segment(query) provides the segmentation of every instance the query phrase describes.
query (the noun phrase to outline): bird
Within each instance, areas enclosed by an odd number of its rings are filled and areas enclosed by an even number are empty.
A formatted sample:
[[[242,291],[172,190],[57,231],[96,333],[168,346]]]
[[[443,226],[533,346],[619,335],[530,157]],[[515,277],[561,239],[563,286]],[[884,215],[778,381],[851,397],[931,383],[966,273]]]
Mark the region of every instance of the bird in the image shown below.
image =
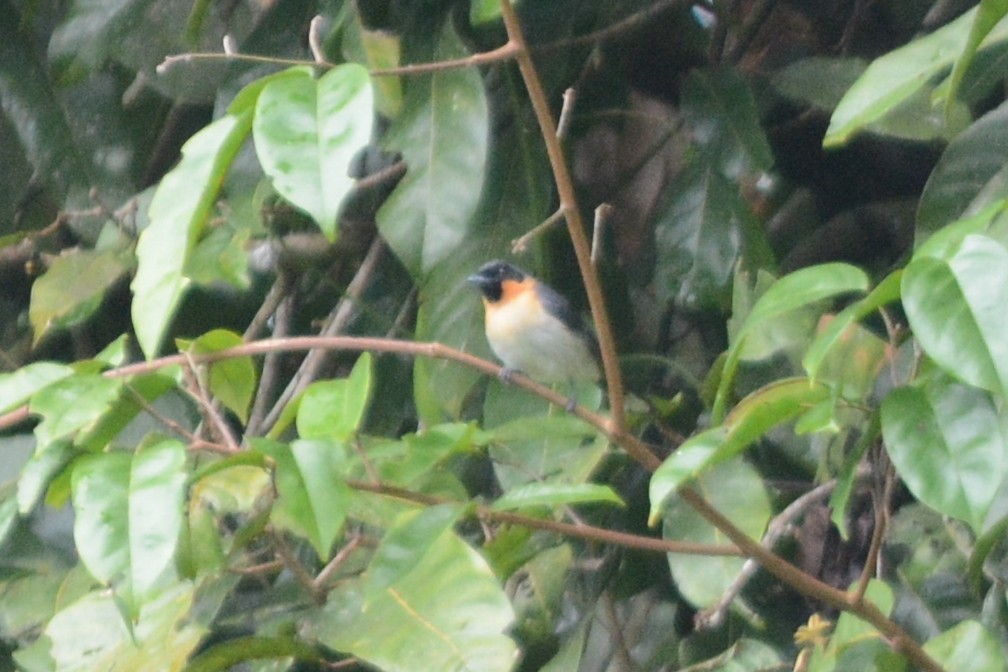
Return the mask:
[[[506,383],[516,370],[542,383],[570,383],[587,380],[598,380],[600,373],[597,357],[598,346],[578,314],[563,295],[519,268],[504,261],[494,260],[485,264],[466,279],[481,291],[485,312],[485,334],[491,349],[504,366],[500,376]]]

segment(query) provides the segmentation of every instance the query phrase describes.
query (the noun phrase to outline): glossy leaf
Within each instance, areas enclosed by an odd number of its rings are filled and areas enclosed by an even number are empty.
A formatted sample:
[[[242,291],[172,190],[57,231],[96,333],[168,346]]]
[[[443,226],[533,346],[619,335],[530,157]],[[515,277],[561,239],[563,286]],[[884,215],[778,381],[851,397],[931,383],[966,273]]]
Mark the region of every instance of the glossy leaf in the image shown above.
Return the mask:
[[[1008,186],[1002,171],[1008,160],[1008,103],[1004,103],[983,116],[952,140],[933,169],[919,201],[914,245],[919,248],[928,238],[953,221],[980,213],[985,207],[1008,196]]]
[[[132,319],[139,344],[148,358],[156,355],[190,280],[183,273],[189,256],[209,217],[220,190],[224,175],[248,134],[251,126],[251,112],[237,116],[225,116],[204,128],[186,142],[182,149],[183,159],[161,180],[149,210],[150,224],[141,234],[136,249],[138,265],[131,287],[133,292]]]
[[[80,323],[89,317],[97,310],[109,289],[129,268],[118,253],[109,251],[102,252],[76,249],[56,257],[44,275],[33,283],[29,316],[34,332],[34,340],[36,344],[51,330],[68,327]]]
[[[737,178],[742,174],[768,170],[773,163],[773,156],[761,125],[759,111],[752,93],[746,81],[737,71],[729,69],[691,70],[687,76],[682,93],[682,110],[689,124],[693,142],[703,147],[704,163],[730,178]]]
[[[335,441],[347,441],[358,429],[362,421],[369,401],[372,382],[372,359],[370,353],[364,353],[358,358],[348,378],[315,382],[305,389],[298,406],[297,425],[299,435],[306,439],[329,439]]]
[[[915,386],[899,388],[887,395],[882,406],[882,429],[888,452],[902,479],[918,499],[946,515],[966,521],[979,533],[1008,463],[1008,429],[990,397],[980,390],[954,382],[942,376],[934,376]]]
[[[735,373],[742,355],[746,339],[768,319],[829,298],[853,292],[866,292],[870,285],[870,280],[862,270],[850,265],[841,263],[827,263],[793,272],[777,280],[757,301],[749,313],[742,319],[731,338],[731,342],[712,411],[713,422],[718,423],[722,422],[728,401],[728,394],[734,382]]]
[[[779,92],[790,99],[810,105],[815,108],[831,112],[866,68],[868,64],[861,59],[813,56],[801,59],[785,66],[772,75],[772,85]]]
[[[1008,12],[1008,4],[1003,0],[981,0],[971,26],[965,47],[956,60],[944,94],[946,98],[945,103],[946,117],[950,116],[952,107],[959,89],[967,70],[975,59],[977,50],[983,41],[996,25]]]
[[[296,68],[289,71],[287,76],[274,79],[263,88],[258,97],[253,124],[256,151],[265,173],[270,177],[277,192],[294,205],[310,215],[329,239],[334,240],[337,234],[337,215],[343,199],[354,185],[348,171],[353,156],[370,141],[373,116],[373,95],[369,74],[363,66],[347,63],[333,68],[316,80],[310,68]]]
[[[907,266],[902,283],[903,303],[911,328],[926,353],[951,375],[971,384],[1004,395],[1008,395],[1008,341],[1003,337],[1008,328],[1008,250],[986,236],[968,235],[950,258],[917,257]]]
[[[0,374],[0,412],[6,412],[25,404],[35,393],[51,384],[73,375],[73,369],[65,365],[49,362],[33,362],[13,372]]]
[[[104,583],[117,583],[123,590],[131,610],[146,600],[173,559],[182,523],[182,504],[186,479],[186,448],[177,440],[163,439],[142,447],[132,456],[127,453],[108,453],[87,457],[75,464],[72,481],[75,516],[74,537],[81,559],[95,578]]]
[[[732,460],[704,473],[697,480],[696,487],[705,499],[743,531],[756,538],[761,537],[771,514],[769,498],[761,478],[752,468],[740,460]],[[668,554],[668,562],[678,589],[697,608],[712,606],[737,577],[745,559],[737,557],[711,557],[673,554]],[[678,497],[671,497],[663,511],[663,536],[668,539],[703,543],[726,544],[730,541]]]
[[[67,466],[77,453],[69,441],[58,441],[48,446],[45,450],[34,454],[23,467],[18,481],[17,490],[18,513],[23,516],[29,514],[42,498],[52,479]]]
[[[757,390],[741,400],[725,419],[722,425],[693,436],[680,446],[653,474],[650,482],[651,524],[656,522],[666,499],[685,482],[734,457],[776,425],[793,419],[815,405],[828,399],[831,394],[829,388],[802,378],[778,380]]]
[[[726,306],[732,274],[743,249],[742,229],[751,217],[735,186],[714,168],[697,162],[680,176],[670,194],[665,211],[656,225],[655,245],[658,258],[655,282],[661,297],[691,309],[708,309]]]
[[[342,531],[347,512],[349,495],[344,481],[346,456],[342,445],[323,441],[296,441],[290,445],[264,440],[253,441],[254,447],[275,460],[274,478],[278,495],[270,517],[275,524],[307,539],[315,549],[320,559],[327,561],[331,556],[332,545]]]
[[[122,382],[95,374],[80,374],[59,380],[39,391],[32,399],[30,406],[32,413],[42,416],[43,420],[34,430],[38,450],[43,450],[56,440],[67,437],[98,422],[103,414],[112,408],[122,391]]]
[[[387,672],[443,672],[448,669],[463,672],[507,672],[517,660],[516,644],[503,633],[511,625],[514,615],[508,599],[482,557],[449,529],[430,541],[429,549],[411,571],[368,601],[364,610],[362,581],[347,582],[332,594],[316,627],[320,641],[331,648],[349,653]]]
[[[903,271],[896,271],[890,274],[865,297],[849,305],[834,317],[808,348],[802,360],[802,364],[810,380],[815,380],[827,354],[843,340],[844,336],[854,325],[880,308],[896,301],[900,298],[900,285]]]
[[[960,623],[926,642],[923,649],[947,670],[971,669],[987,672],[1003,672],[1007,667],[1004,653],[996,638],[979,622],[971,620]]]
[[[833,670],[850,669],[856,664],[860,668],[876,664],[875,657],[887,648],[879,633],[871,625],[848,612],[843,612],[839,617],[829,639],[827,646],[815,648],[809,662],[809,672],[828,672]],[[889,615],[893,608],[894,598],[892,589],[881,580],[871,580],[865,593],[865,599],[876,607],[884,614]],[[882,667],[881,669],[901,670],[899,667]]]
[[[91,182],[92,167],[81,152],[65,109],[52,86],[47,63],[36,58],[37,50],[31,32],[22,28],[14,15],[8,12],[8,20],[0,22],[0,104],[5,120],[11,124],[28,161],[36,174],[51,182],[62,195],[85,190]]]
[[[384,536],[369,565],[365,601],[370,601],[410,573],[445,533],[451,530],[462,512],[462,505],[444,504],[416,511],[410,511],[400,515]]]
[[[250,356],[218,360],[208,364],[208,382],[211,393],[243,422],[247,422],[249,407],[255,391],[257,376],[255,365]],[[224,350],[241,345],[244,341],[239,334],[221,329],[217,329],[202,335],[188,346],[188,351],[192,354],[205,354]]]
[[[388,148],[401,152],[409,170],[377,213],[377,223],[382,236],[414,277],[420,277],[454,252],[466,236],[481,193],[487,156],[488,128],[487,104],[479,74],[469,67],[410,77],[402,110],[389,129],[385,144]],[[468,55],[452,29],[446,26],[440,36],[432,60],[442,60]]]
[[[511,489],[493,503],[491,508],[496,511],[513,510],[530,507],[553,506],[586,503],[607,503],[625,506],[623,500],[608,486],[589,483],[574,484],[542,482],[528,484]]]
[[[196,600],[195,590],[191,585],[180,583],[174,585],[156,599],[144,604],[131,628],[127,628],[115,603],[115,597],[107,592],[91,592],[59,611],[47,625],[45,632],[51,643],[49,652],[57,670],[69,672],[88,672],[99,669],[111,672],[132,672],[138,670],[182,670],[208,629],[203,619],[193,617],[191,610]]]
[[[939,29],[875,60],[849,90],[833,112],[823,143],[826,148],[844,144],[857,132],[866,126],[879,120],[916,94],[934,77],[951,67],[957,57],[964,52],[975,13],[974,9]],[[1008,38],[1008,22],[1001,22],[988,36],[985,45]]]

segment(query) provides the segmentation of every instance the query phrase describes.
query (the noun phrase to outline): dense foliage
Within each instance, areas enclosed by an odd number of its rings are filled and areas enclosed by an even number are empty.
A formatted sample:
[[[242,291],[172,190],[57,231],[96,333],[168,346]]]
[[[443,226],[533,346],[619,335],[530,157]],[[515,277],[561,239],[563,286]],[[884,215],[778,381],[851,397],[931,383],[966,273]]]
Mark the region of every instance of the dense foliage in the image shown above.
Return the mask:
[[[664,670],[1005,670],[1008,653],[1008,415],[1008,102],[1008,3],[830,0],[815,2],[632,0],[509,0],[222,3],[139,0],[0,0],[0,414],[0,669],[43,670]],[[603,387],[578,387],[574,413],[564,411],[568,388],[547,389],[519,375],[505,385],[483,339],[480,299],[464,279],[489,258],[510,258],[552,283],[594,319],[607,375]]]

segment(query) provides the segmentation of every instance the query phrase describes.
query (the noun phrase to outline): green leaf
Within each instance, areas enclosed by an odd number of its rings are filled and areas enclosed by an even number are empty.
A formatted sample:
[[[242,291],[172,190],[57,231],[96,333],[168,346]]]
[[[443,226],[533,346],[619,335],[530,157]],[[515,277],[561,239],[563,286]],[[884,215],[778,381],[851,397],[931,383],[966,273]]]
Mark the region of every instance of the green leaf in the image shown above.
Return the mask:
[[[580,483],[580,484],[542,482],[523,485],[508,491],[494,502],[491,508],[496,511],[503,511],[542,506],[555,506],[569,504],[605,502],[625,506],[623,500],[608,486],[590,483]]]
[[[95,374],[79,374],[58,380],[39,391],[32,399],[30,409],[33,414],[40,415],[44,418],[34,429],[38,451],[44,450],[56,440],[68,437],[80,430],[96,425],[107,411],[113,407],[122,390],[122,381]]]
[[[690,70],[682,89],[682,111],[689,124],[693,142],[703,147],[704,165],[716,168],[722,175],[734,179],[743,174],[768,170],[773,164],[773,156],[760,121],[760,115],[753,94],[745,80],[736,69]]]
[[[163,575],[171,566],[181,529],[183,513],[182,508],[186,479],[186,457],[184,444],[170,439],[161,439],[141,447],[134,456],[127,453],[108,453],[86,457],[76,463],[72,477],[73,502],[75,512],[74,537],[81,559],[95,578],[106,584],[117,583],[132,612],[152,595]]]
[[[896,301],[900,298],[900,286],[902,278],[902,270],[897,270],[890,274],[865,297],[849,305],[834,317],[808,348],[802,360],[802,364],[810,380],[815,381],[827,354],[841,343],[854,325],[880,308]]]
[[[750,536],[760,539],[771,516],[770,502],[761,477],[749,466],[739,459],[721,464],[700,476],[696,487],[709,503]],[[667,556],[672,575],[680,592],[696,607],[701,608],[713,605],[736,578],[744,562],[744,558],[693,556],[672,553]],[[713,544],[730,544],[729,540],[681,499],[675,496],[670,498],[663,514],[663,538]]]
[[[208,364],[209,373],[208,382],[211,393],[243,422],[247,422],[249,407],[255,391],[257,377],[255,365],[250,356],[219,360]],[[189,352],[194,355],[217,352],[241,345],[244,341],[240,335],[224,329],[217,329],[202,335],[188,346]]]
[[[132,593],[137,599],[143,599],[155,588],[161,575],[171,566],[183,521],[183,503],[187,478],[185,446],[181,442],[170,439],[163,439],[141,447],[133,457],[130,471],[127,502],[130,566]]]
[[[98,309],[108,289],[127,272],[128,266],[118,252],[74,249],[57,256],[44,274],[32,284],[29,318],[34,331],[34,344],[38,343],[51,330],[68,327],[80,323],[89,317]]]
[[[278,497],[273,507],[271,520],[277,525],[307,539],[312,545],[322,561],[329,561],[334,540],[342,533],[350,495],[344,482],[347,458],[345,448],[340,444],[323,441],[297,441],[290,445],[261,439],[253,441],[252,446],[275,460],[275,480]]]
[[[980,235],[967,235],[958,248],[947,260],[928,257],[913,259],[906,269],[902,281],[903,303],[911,328],[926,353],[949,374],[969,383],[1004,396],[1008,395],[1008,341],[1004,337],[1008,329],[1008,250],[990,238]]]
[[[123,621],[114,597],[106,591],[88,593],[57,613],[47,625],[44,634],[51,643],[49,651],[56,669],[62,672],[89,672],[100,669],[109,672],[134,672],[138,670],[181,670],[208,630],[207,624],[193,614],[196,595],[193,586],[183,583],[173,585],[161,595],[142,606],[135,624],[129,629]]]
[[[150,224],[140,235],[136,250],[138,265],[131,287],[133,292],[132,319],[139,343],[148,359],[156,355],[185,290],[191,281],[184,274],[188,259],[207,222],[220,190],[224,176],[249,132],[252,121],[251,112],[236,116],[225,116],[204,128],[186,142],[182,149],[183,158],[160,182],[149,210]]]
[[[743,229],[752,225],[752,216],[738,192],[738,188],[714,167],[697,161],[680,175],[671,191],[663,213],[656,225],[655,246],[658,257],[654,282],[661,298],[675,302],[691,310],[727,308],[732,274],[743,251]]]
[[[650,524],[655,523],[667,498],[685,482],[734,457],[772,428],[796,417],[815,405],[830,398],[831,392],[827,386],[812,383],[806,378],[792,378],[773,382],[748,395],[728,415],[722,425],[693,436],[679,447],[651,476],[649,495],[651,503]]]
[[[1008,186],[1003,171],[1008,159],[1008,103],[1004,103],[983,116],[952,140],[933,169],[926,184],[918,205],[915,238],[915,245],[918,249],[928,238],[955,220],[980,213],[985,207],[1008,196]]]
[[[370,354],[365,352],[358,358],[348,378],[315,382],[305,389],[298,406],[297,425],[299,435],[306,439],[328,439],[340,442],[348,440],[359,428],[369,401],[372,381],[372,359]]]
[[[765,322],[772,318],[826,299],[853,292],[863,292],[868,290],[870,283],[868,276],[859,268],[844,263],[827,263],[793,272],[777,280],[759,299],[731,337],[731,341],[712,411],[712,421],[716,424],[722,421],[727,406],[729,392],[734,383],[734,376],[743,352],[746,339]]]
[[[878,631],[871,625],[848,612],[844,612],[839,617],[826,647],[816,647],[810,660],[809,671],[818,671],[854,669],[870,669],[875,668],[877,656],[887,648]],[[872,578],[865,593],[865,599],[887,616],[892,611],[894,600],[892,589],[882,581]],[[880,666],[876,669],[899,671],[901,667]]]
[[[478,71],[470,68],[458,68],[412,77],[408,81],[403,109],[389,129],[385,141],[387,147],[401,152],[408,167],[407,173],[378,211],[377,223],[383,237],[414,278],[419,278],[453,253],[465,239],[478,203],[484,179],[488,142],[488,107]],[[439,36],[431,60],[443,60],[468,55],[463,44],[447,24]]]
[[[463,506],[455,504],[445,504],[414,511],[408,511],[398,516],[394,524],[385,534],[369,565],[365,597],[365,605],[411,572],[445,533],[451,530],[463,511]]]
[[[846,92],[866,69],[868,63],[858,58],[842,58],[818,56],[813,56],[798,60],[782,68],[774,73],[771,79],[772,86],[784,96],[798,102],[810,105],[817,109],[831,112],[838,104]]]
[[[943,376],[932,376],[915,386],[896,389],[882,403],[882,429],[888,452],[900,476],[918,499],[944,514],[966,521],[979,533],[994,497],[1003,479],[1004,470],[1008,465],[1008,433],[996,406],[987,394],[974,388],[957,383]]]
[[[482,557],[450,530],[445,530],[431,541],[428,550],[410,572],[363,605],[363,580],[346,582],[332,594],[316,624],[319,641],[332,648],[349,653],[387,672],[505,672],[513,669],[518,653],[514,642],[502,633],[511,626],[514,615],[508,599]]]
[[[0,374],[0,412],[6,412],[21,406],[30,400],[33,395],[48,386],[62,379],[72,376],[74,373],[73,369],[65,365],[48,362],[34,362],[12,372]]]
[[[34,172],[54,186],[60,200],[69,192],[84,192],[91,181],[92,167],[81,152],[68,119],[68,112],[56,94],[50,75],[47,61],[39,56],[35,36],[16,19],[17,11],[8,7],[8,20],[0,22],[0,103],[5,121],[13,127],[15,136]],[[111,10],[106,3],[102,3],[103,12]]]
[[[997,640],[980,622],[967,619],[924,643],[924,651],[934,658],[946,670],[974,670],[986,672],[1003,672],[1006,668],[1005,656]]]
[[[32,456],[22,468],[17,487],[18,512],[22,515],[28,515],[41,499],[53,478],[67,466],[76,454],[76,450],[69,441],[58,441]]]
[[[857,132],[866,126],[880,120],[924,88],[932,78],[948,69],[966,48],[970,30],[976,13],[975,8],[927,36],[922,37],[875,60],[849,90],[833,112],[823,143],[825,148],[843,145]],[[1002,21],[988,36],[983,45],[989,45],[1008,38],[1008,22]]]
[[[333,68],[316,80],[310,68],[299,67],[288,70],[289,76],[273,79],[262,90],[257,99],[253,129],[256,151],[265,173],[270,177],[277,192],[291,203],[310,215],[330,240],[335,240],[337,233],[337,215],[343,199],[354,185],[348,171],[353,156],[370,141],[374,114],[373,97],[369,74],[363,66],[347,63]]]
[[[1004,0],[981,0],[969,32],[965,47],[956,60],[945,91],[945,113],[947,119],[951,117],[953,106],[960,86],[970,65],[974,61],[978,49],[985,38],[1008,12],[1008,3]]]
[[[86,457],[75,464],[72,478],[73,500],[75,514],[74,527],[74,537],[77,551],[83,563],[97,580],[105,584],[121,578],[129,567],[128,493],[131,457],[128,453],[109,453]]]

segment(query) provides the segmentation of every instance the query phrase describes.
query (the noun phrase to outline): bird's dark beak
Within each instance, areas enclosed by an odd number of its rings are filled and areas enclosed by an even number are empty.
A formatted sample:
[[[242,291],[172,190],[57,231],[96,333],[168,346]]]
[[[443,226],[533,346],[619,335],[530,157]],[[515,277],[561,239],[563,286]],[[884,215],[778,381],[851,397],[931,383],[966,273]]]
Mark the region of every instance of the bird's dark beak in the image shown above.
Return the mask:
[[[469,275],[466,279],[468,282],[482,289],[486,287],[490,282],[489,278],[484,275],[480,274]]]

